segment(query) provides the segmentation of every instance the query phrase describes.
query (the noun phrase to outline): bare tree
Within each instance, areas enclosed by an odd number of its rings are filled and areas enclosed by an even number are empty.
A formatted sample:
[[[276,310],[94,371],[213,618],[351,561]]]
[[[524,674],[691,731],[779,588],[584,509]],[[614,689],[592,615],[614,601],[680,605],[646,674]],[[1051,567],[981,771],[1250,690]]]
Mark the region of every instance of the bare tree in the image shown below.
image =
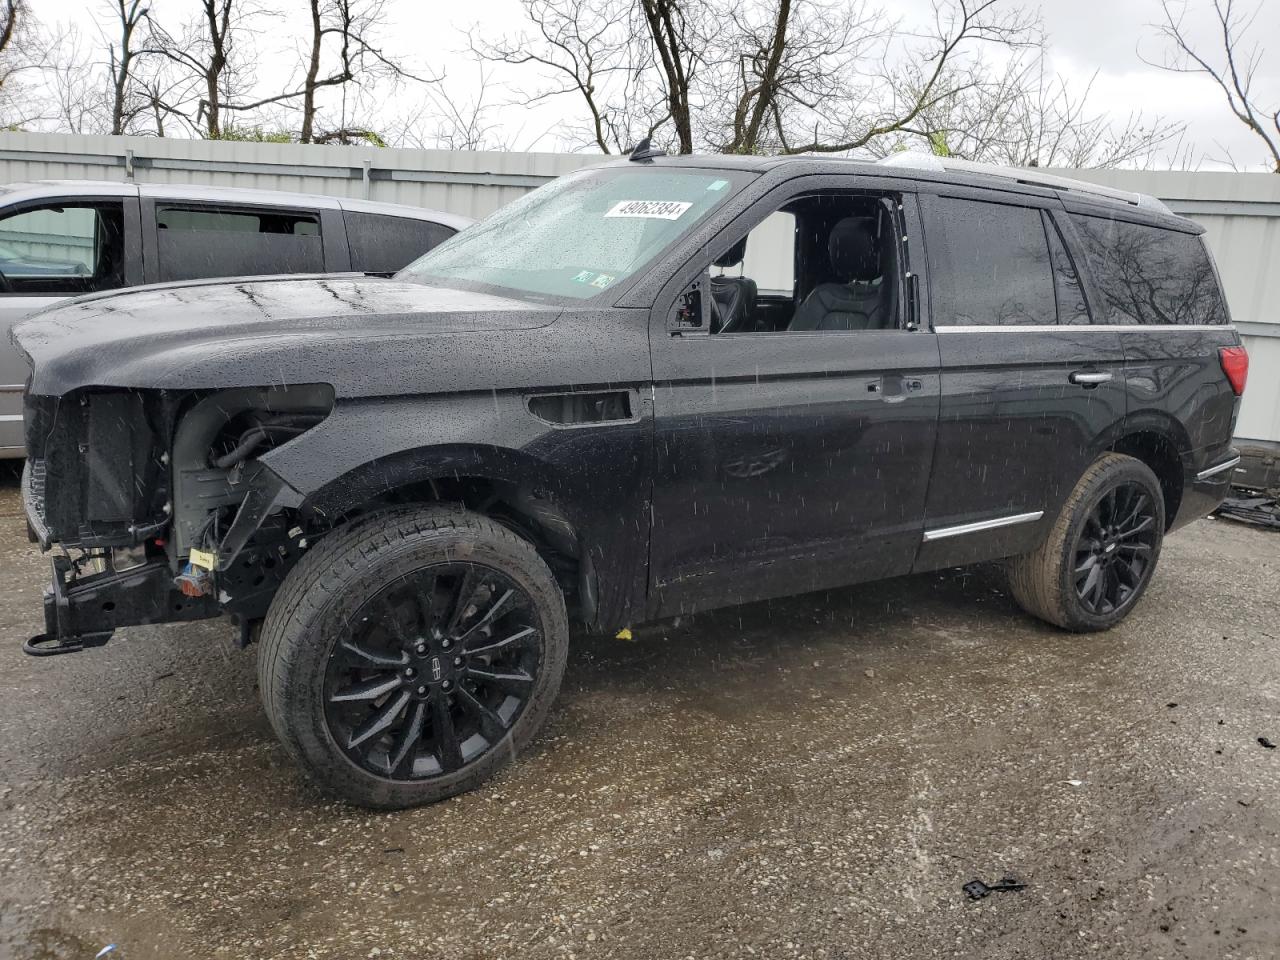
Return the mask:
[[[609,153],[652,133],[682,153],[702,146],[727,152],[842,153],[865,150],[871,142],[908,130],[920,115],[968,86],[963,73],[972,69],[981,46],[1019,47],[1032,41],[1034,18],[1005,0],[934,0],[932,24],[924,34],[910,32],[858,0],[605,0],[521,0],[534,30],[472,47],[485,59],[536,68],[543,82],[522,98],[527,103],[573,94],[587,108],[590,143]]]
[[[1162,61],[1146,61],[1172,72],[1206,75],[1220,88],[1233,115],[1263,142],[1273,171],[1280,174],[1280,104],[1262,105],[1255,91],[1255,81],[1265,50],[1255,41],[1251,42],[1248,37],[1262,6],[1261,2],[1250,12],[1241,11],[1232,0],[1212,0],[1212,8],[1222,48],[1214,54],[1201,52],[1190,39],[1186,25],[1187,3],[1161,0],[1164,22],[1158,26],[1159,33],[1174,47]]]
[[[32,16],[26,0],[0,0],[0,125],[11,128],[21,127],[41,118],[41,105],[30,96],[27,79],[44,67],[45,53],[38,25]]]
[[[798,140],[779,122],[779,136],[785,153],[846,153],[865,149],[876,140],[911,129],[921,115],[976,83],[978,51],[983,45],[1016,49],[1034,42],[1035,21],[1027,11],[994,0],[935,0],[930,30],[921,37],[890,30],[879,57],[857,73],[845,96],[838,103],[807,103],[800,119],[813,124],[813,136]]]
[[[644,28],[638,20],[634,0],[520,0],[531,28],[493,41],[480,41],[473,33],[470,38],[471,49],[480,60],[528,67],[538,77],[537,85],[516,90],[515,102],[527,106],[568,96],[579,100],[588,116],[585,125],[565,124],[564,133],[607,154],[622,151],[644,137],[651,136],[670,116],[665,107],[667,98],[651,71],[652,56]]]
[[[1149,164],[1158,150],[1172,148],[1185,129],[1182,125],[1136,113],[1119,120],[1088,110],[1092,81],[1077,93],[1060,77],[1049,72],[1045,46],[1037,45],[1021,56],[1010,58],[1000,70],[980,64],[966,69],[959,78],[949,77],[940,82],[940,89],[951,88],[953,93],[923,110],[910,126],[868,145],[868,151],[877,156],[920,144],[934,151],[967,159],[1016,166],[1110,167]]]
[[[75,26],[67,26],[43,39],[47,55],[42,73],[44,94],[50,105],[48,118],[62,130],[77,134],[102,134],[110,131],[110,106],[104,90],[102,66],[92,55],[92,46]]]
[[[222,137],[224,121],[224,103],[252,85],[253,75],[246,62],[251,59],[252,52],[239,56],[242,37],[251,32],[250,23],[263,11],[249,0],[199,0],[200,14],[174,35],[153,17],[149,17],[150,31],[147,39],[149,51],[166,60],[178,73],[178,80],[165,85],[158,75],[147,86],[148,98],[160,129],[166,115],[178,116],[211,140]],[[181,90],[185,82],[194,85],[193,91]],[[188,99],[195,101],[189,108],[183,105]]]
[[[383,142],[371,124],[353,119],[348,113],[347,88],[361,89],[378,82],[389,82],[394,85],[406,80],[429,84],[438,82],[441,77],[415,74],[381,48],[374,40],[386,23],[385,0],[308,0],[309,29],[301,54],[300,75],[294,78],[283,92],[251,100],[222,101],[219,108],[225,127],[227,113],[245,114],[275,107],[283,107],[300,112],[297,138],[299,142]],[[323,94],[334,90],[341,96],[341,110],[337,123],[322,124]]]
[[[107,44],[112,97],[110,133],[117,135],[129,132],[134,119],[146,109],[145,101],[138,94],[135,72],[142,54],[136,44],[140,27],[146,19],[149,9],[142,0],[110,0],[109,4],[113,19],[112,28],[116,31],[114,37],[109,37]]]
[[[730,43],[716,43],[713,35],[703,45],[708,50],[704,102],[708,119],[704,136],[711,148],[728,153],[778,152],[785,149],[788,132],[795,133],[791,118],[799,113],[821,109],[856,94],[850,87],[862,63],[881,46],[892,27],[877,10],[869,10],[861,0],[777,0],[775,8],[765,4],[744,5],[728,0],[715,9],[708,22],[716,35],[729,34]]]
[[[701,9],[701,5],[683,0],[638,0],[656,62],[659,68],[666,102],[666,115],[673,126],[678,153],[691,154],[694,148],[694,132],[691,102],[702,46],[699,42],[699,31],[693,22],[693,12]]]
[[[432,90],[398,126],[396,142],[422,149],[429,148],[472,151],[485,150],[514,150],[520,131],[510,131],[492,115],[496,105],[491,101],[494,90],[491,74],[482,62],[474,94],[463,96],[443,84]]]

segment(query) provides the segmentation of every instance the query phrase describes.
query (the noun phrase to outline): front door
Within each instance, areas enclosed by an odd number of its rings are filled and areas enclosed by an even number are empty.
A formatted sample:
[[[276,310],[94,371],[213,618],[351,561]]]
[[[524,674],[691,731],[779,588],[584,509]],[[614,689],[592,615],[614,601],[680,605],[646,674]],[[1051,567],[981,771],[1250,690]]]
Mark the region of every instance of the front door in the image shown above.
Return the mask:
[[[849,190],[849,177],[809,181],[763,201],[708,249],[695,283],[657,301],[652,321],[656,465],[650,579],[655,614],[665,615],[901,574],[909,570],[919,543],[939,402],[937,336],[914,329],[914,287],[907,255],[916,222],[913,197]]]

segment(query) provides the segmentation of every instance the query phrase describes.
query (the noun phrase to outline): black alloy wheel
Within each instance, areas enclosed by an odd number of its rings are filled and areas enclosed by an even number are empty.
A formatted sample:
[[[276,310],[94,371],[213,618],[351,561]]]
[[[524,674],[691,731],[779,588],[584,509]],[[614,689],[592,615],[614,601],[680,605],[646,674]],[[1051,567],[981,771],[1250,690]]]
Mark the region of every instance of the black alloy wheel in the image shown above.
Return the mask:
[[[1129,482],[1112,487],[1094,506],[1087,516],[1074,547],[1075,562],[1074,571],[1076,596],[1085,610],[1097,616],[1108,616],[1124,609],[1141,591],[1152,571],[1160,523],[1152,496],[1137,482]]]
[[[1131,613],[1150,584],[1158,562],[1166,526],[1166,492],[1150,466],[1136,458],[1109,451],[1099,456],[1084,472],[1058,510],[1042,540],[1034,549],[1006,560],[1009,587],[1015,600],[1028,612],[1052,624],[1072,631],[1091,632],[1110,629]]]
[[[550,568],[532,543],[493,519],[450,505],[424,505],[379,511],[334,531],[305,553],[274,598],[263,628],[258,660],[259,685],[265,711],[284,747],[322,788],[353,803],[378,809],[398,809],[437,801],[475,788],[528,749],[554,702],[567,661],[569,630],[563,594]]]
[[[332,646],[324,681],[325,720],[332,737],[351,762],[377,777],[400,781],[439,777],[464,768],[503,741],[532,696],[540,667],[539,619],[530,597],[514,580],[495,568],[459,560],[426,566],[385,586],[358,608]]]

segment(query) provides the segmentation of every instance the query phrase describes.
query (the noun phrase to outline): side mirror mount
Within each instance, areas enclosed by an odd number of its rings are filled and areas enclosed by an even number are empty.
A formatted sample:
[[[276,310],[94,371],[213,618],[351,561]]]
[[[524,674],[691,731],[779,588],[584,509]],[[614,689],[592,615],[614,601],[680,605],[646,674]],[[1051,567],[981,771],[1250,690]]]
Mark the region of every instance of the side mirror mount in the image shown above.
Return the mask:
[[[714,307],[709,298],[709,274],[705,271],[696,278],[677,299],[668,326],[669,331],[673,336],[704,335],[709,332],[709,320],[711,311]]]

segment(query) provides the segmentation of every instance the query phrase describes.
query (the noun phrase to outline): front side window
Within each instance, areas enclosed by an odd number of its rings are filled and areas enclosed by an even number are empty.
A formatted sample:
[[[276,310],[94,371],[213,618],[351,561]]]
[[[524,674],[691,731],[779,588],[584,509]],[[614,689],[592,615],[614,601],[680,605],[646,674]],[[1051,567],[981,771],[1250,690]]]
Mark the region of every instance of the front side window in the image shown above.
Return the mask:
[[[927,243],[933,299],[933,319],[936,326],[1049,325],[1057,323],[1057,305],[1044,224],[1039,209],[938,196],[929,205],[932,214],[927,225]]]
[[[123,211],[120,203],[82,204],[68,203],[29,208],[0,218],[0,293],[72,295],[117,288],[123,285]]]
[[[709,285],[712,333],[805,333],[895,329],[901,325],[901,251],[896,198],[834,191],[809,194],[789,201],[744,236],[726,246],[712,263]]]
[[[242,276],[324,272],[325,268],[319,215],[314,212],[302,211],[220,208],[203,206],[157,205],[156,220],[160,279],[167,281]]]
[[[584,300],[617,288],[669,248],[712,210],[734,195],[752,178],[740,172],[633,166],[629,168],[603,168],[563,177],[517,200],[479,224],[459,234],[404,269],[398,277],[422,283],[510,292],[538,299]]]
[[[1227,311],[1208,252],[1200,236],[1101,217],[1072,214],[1072,219],[1080,233],[1092,274],[1112,323],[1148,325],[1199,325],[1228,323]]]

